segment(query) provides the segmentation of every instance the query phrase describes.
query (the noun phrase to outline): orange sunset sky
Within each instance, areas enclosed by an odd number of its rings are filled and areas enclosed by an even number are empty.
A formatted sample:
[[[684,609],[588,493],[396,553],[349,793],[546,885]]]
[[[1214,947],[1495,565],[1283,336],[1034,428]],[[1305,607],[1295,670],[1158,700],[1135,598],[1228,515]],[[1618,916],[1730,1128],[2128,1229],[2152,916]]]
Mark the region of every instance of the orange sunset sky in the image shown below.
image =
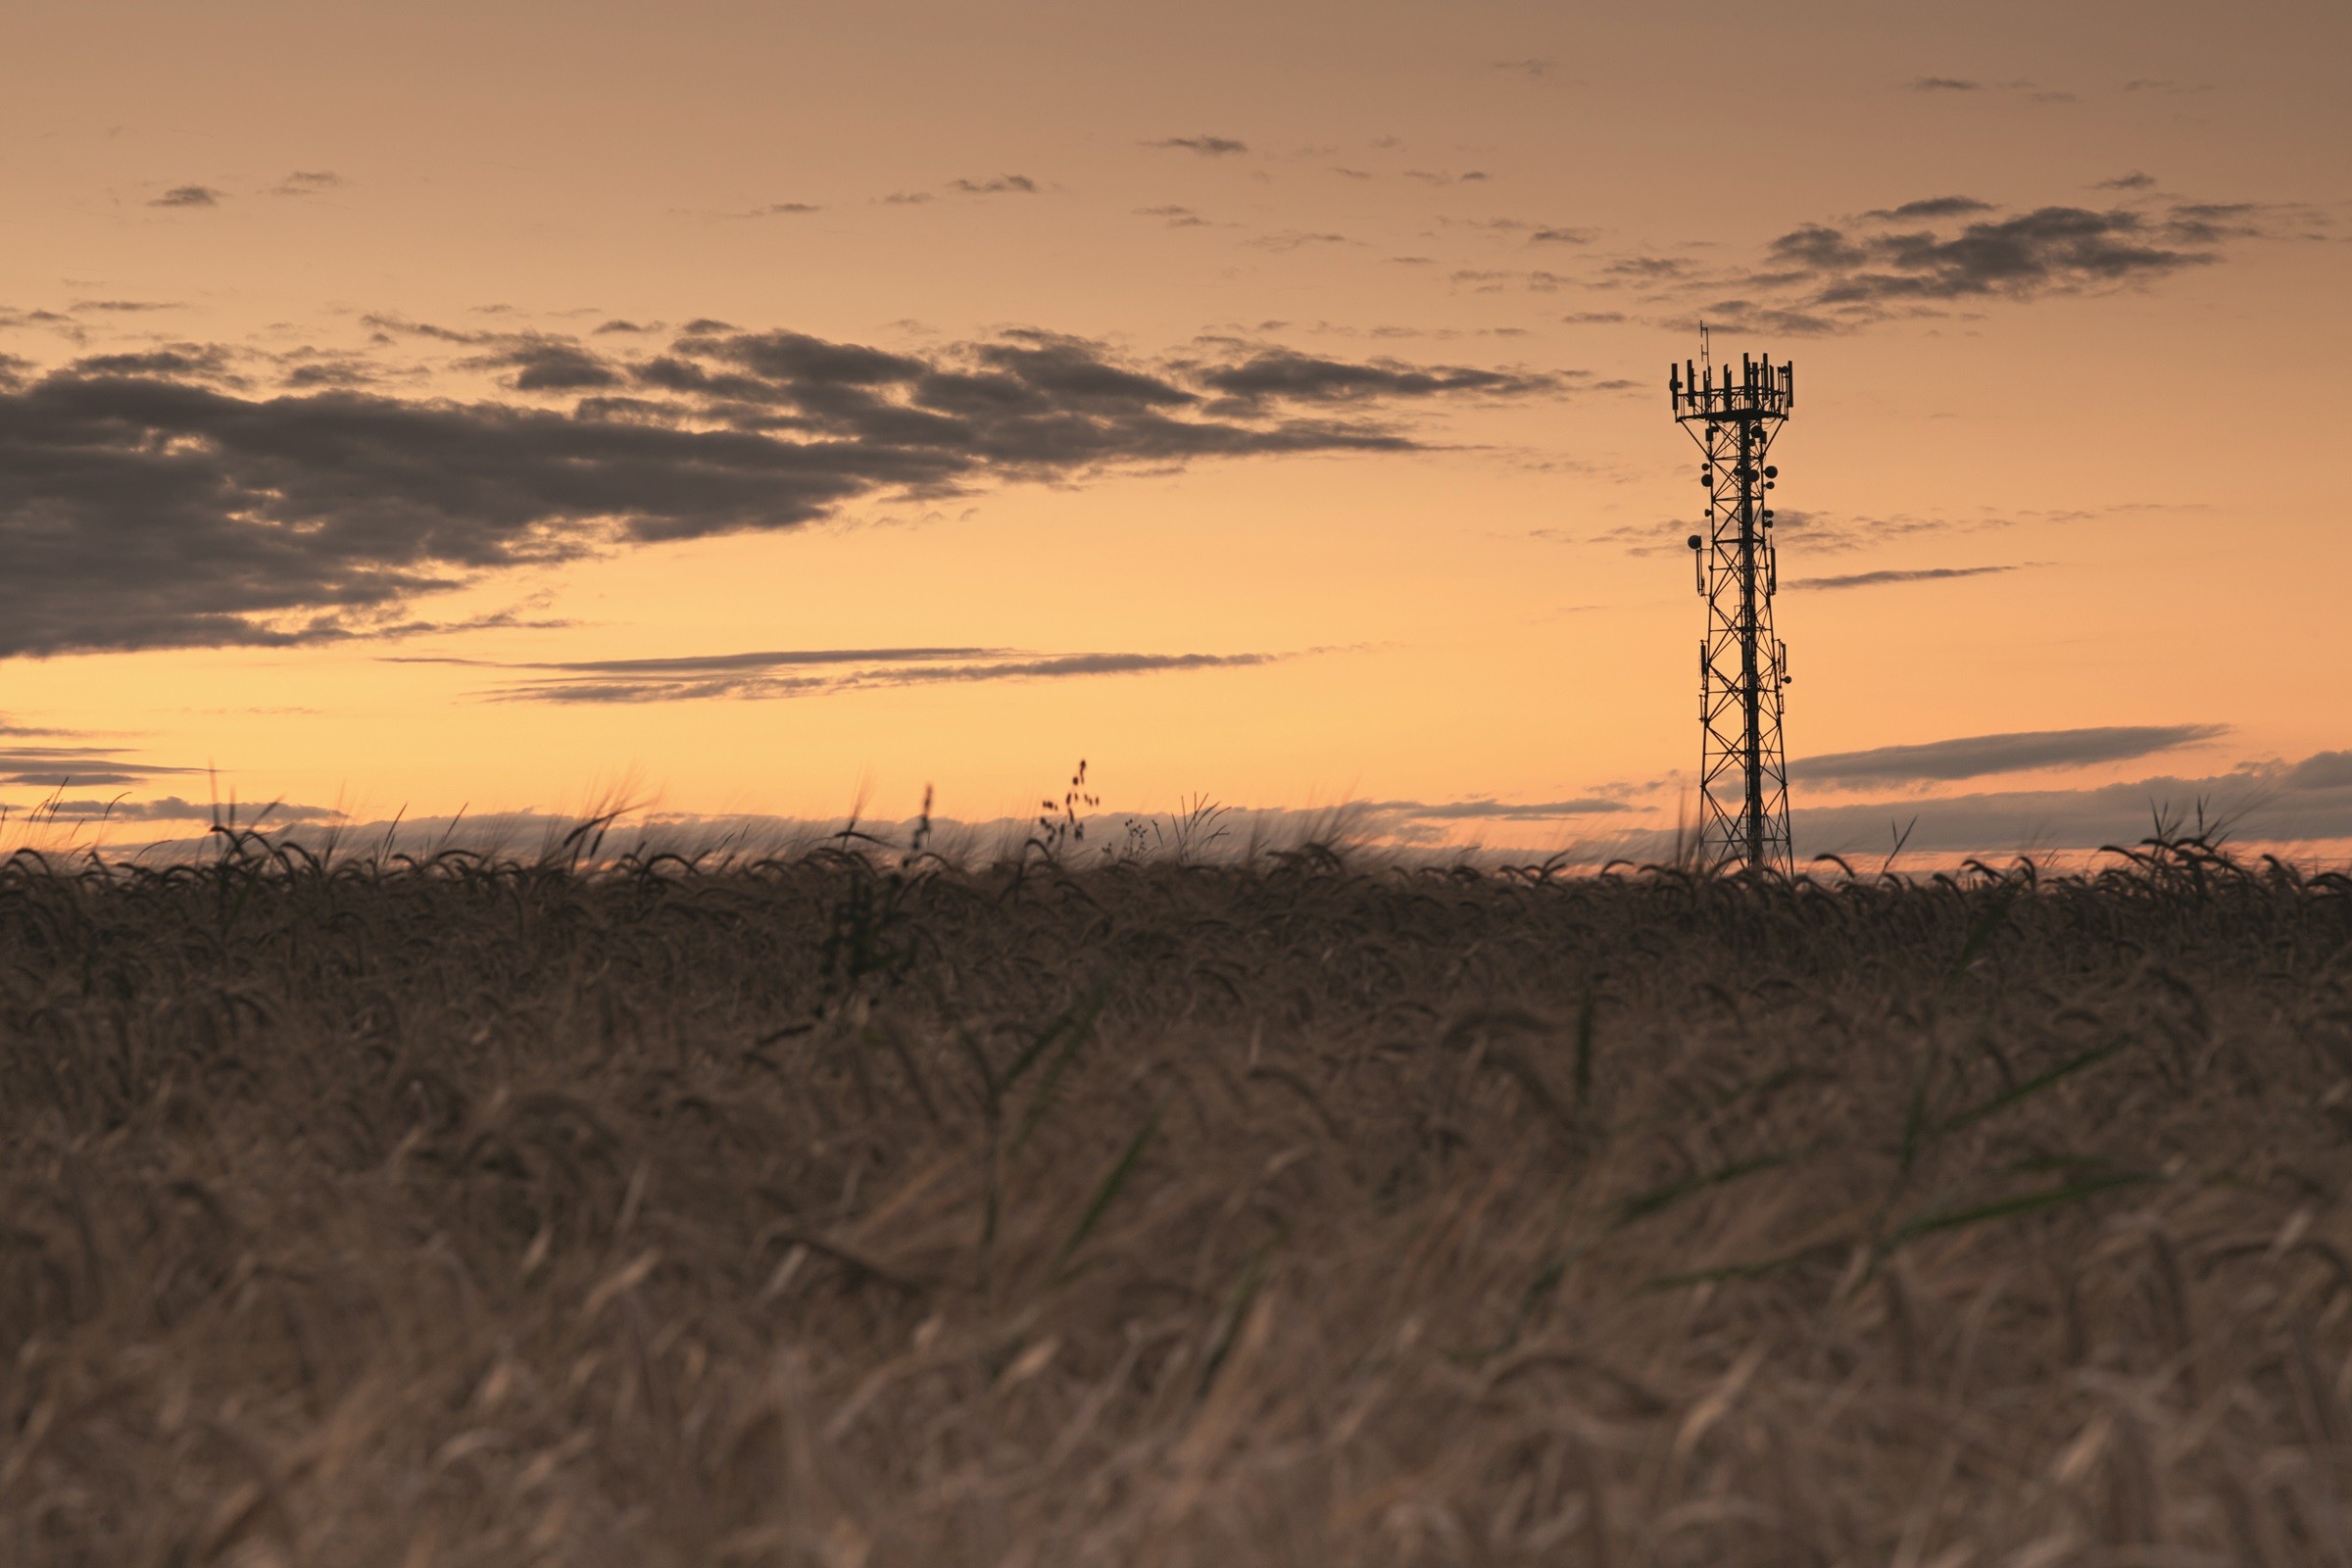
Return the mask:
[[[1663,384],[1707,320],[1718,352],[1794,359],[1798,405],[1777,448],[1796,854],[1875,850],[1906,819],[1928,851],[2091,848],[2205,797],[2271,841],[2352,838],[2352,725],[2341,620],[2352,556],[2335,477],[2352,296],[2352,8],[2331,4],[1421,5],[97,4],[12,12],[0,144],[10,241],[0,253],[0,794],[15,819],[47,796],[123,843],[194,833],[216,789],[313,822],[573,809],[620,779],[682,817],[911,815],[927,783],[953,818],[1020,816],[1083,756],[1105,812],[1167,811],[1195,793],[1264,809],[1352,803],[1396,840],[1639,846],[1686,808],[1696,756],[1695,464]]]

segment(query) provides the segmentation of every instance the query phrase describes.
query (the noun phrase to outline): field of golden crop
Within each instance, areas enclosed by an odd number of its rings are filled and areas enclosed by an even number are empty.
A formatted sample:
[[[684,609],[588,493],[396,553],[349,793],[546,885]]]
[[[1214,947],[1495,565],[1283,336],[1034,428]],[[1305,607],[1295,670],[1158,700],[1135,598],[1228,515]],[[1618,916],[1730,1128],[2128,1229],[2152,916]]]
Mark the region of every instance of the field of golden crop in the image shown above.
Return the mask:
[[[2099,876],[1727,883],[1665,870],[1593,876],[1382,868],[1311,849],[1216,866],[1145,860],[961,868],[871,848],[755,862],[316,862],[246,838],[214,862],[155,870],[8,863],[0,892],[0,1563],[121,1565],[1259,1565],[2352,1564],[2352,882],[2160,845]]]

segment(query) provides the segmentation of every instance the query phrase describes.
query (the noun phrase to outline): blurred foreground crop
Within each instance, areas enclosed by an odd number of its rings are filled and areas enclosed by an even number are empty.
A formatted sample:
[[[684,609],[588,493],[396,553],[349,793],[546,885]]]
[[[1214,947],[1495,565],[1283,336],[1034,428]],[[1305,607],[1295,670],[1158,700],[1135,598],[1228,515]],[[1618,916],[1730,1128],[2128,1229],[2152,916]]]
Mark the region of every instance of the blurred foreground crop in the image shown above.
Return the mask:
[[[1313,849],[1216,866],[1146,861],[959,869],[915,856],[825,850],[762,863],[315,862],[249,837],[215,863],[157,870],[0,868],[0,1560],[12,1564],[1302,1564],[2352,1563],[2352,884],[2161,843],[2104,875],[1732,884],[1663,870],[1596,877],[1383,869]]]

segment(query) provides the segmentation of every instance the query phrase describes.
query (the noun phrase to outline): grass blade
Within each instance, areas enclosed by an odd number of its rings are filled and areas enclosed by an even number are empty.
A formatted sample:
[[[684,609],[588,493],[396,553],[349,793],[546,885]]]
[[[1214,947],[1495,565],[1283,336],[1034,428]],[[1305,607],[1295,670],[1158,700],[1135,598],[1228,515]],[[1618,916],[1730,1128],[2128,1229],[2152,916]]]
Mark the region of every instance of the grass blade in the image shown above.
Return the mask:
[[[1622,1226],[1656,1213],[1694,1193],[1736,1181],[1749,1175],[1788,1164],[1800,1156],[1793,1154],[1771,1154],[1734,1162],[1712,1171],[1654,1189],[1627,1200],[1620,1207],[1617,1224]]]
[[[1882,1243],[1877,1250],[1882,1257],[1900,1245],[1923,1236],[2016,1217],[2082,1201],[2107,1192],[2163,1180],[2157,1175],[2141,1172],[2120,1172],[2035,1193],[2030,1193],[1956,1209],[1931,1210],[1907,1221]]]
[[[1584,1106],[1590,1092],[1592,1065],[1596,997],[1589,991],[1580,1009],[1576,1029],[1574,1066],[1574,1087],[1576,1102],[1580,1109]]]
[[[1054,1257],[1054,1270],[1057,1277],[1061,1275],[1063,1267],[1085,1241],[1118,1195],[1155,1132],[1165,1105],[1155,1107],[1126,1147],[1101,1184],[1085,1212]]]
[[[1935,1128],[1936,1137],[1954,1132],[1999,1112],[2044,1090],[2069,1077],[2116,1054],[2125,1049],[2130,1041],[2118,1039],[2075,1057],[1970,1109],[1959,1113]]]

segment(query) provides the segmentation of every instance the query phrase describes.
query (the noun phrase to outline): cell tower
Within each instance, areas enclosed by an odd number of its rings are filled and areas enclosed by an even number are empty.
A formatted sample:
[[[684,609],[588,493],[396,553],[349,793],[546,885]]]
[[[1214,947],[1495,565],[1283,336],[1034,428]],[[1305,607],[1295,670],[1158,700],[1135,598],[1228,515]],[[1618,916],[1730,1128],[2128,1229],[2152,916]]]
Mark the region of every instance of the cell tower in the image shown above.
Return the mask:
[[[1702,451],[1701,479],[1707,490],[1705,532],[1690,535],[1699,592],[1709,605],[1699,657],[1701,750],[1699,854],[1711,868],[1793,871],[1782,731],[1783,690],[1788,683],[1786,647],[1774,634],[1771,605],[1778,586],[1769,496],[1779,472],[1765,459],[1793,402],[1793,365],[1742,359],[1736,378],[1733,366],[1712,367],[1703,325],[1699,361],[1669,369],[1673,414]]]

